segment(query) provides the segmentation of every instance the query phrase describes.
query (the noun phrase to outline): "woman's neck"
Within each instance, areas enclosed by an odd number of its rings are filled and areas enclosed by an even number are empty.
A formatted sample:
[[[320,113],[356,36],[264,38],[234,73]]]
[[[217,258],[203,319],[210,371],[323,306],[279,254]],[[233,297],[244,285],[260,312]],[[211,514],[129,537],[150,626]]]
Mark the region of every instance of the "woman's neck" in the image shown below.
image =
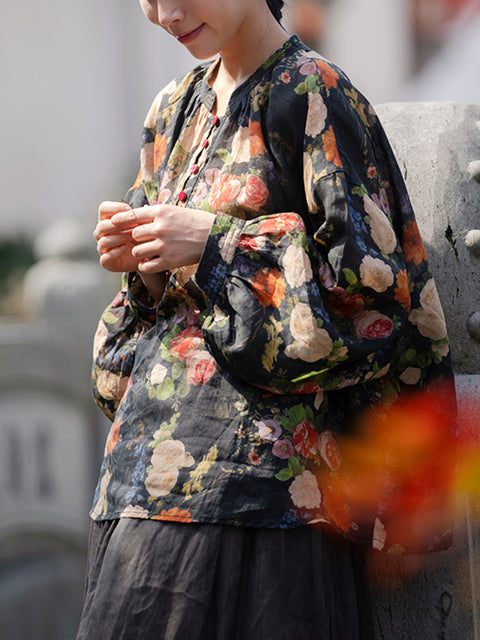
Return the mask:
[[[278,22],[274,19],[265,3],[267,14],[260,12],[256,20],[252,20],[243,26],[236,38],[225,47],[220,53],[220,62],[210,83],[217,96],[216,111],[217,115],[223,115],[226,109],[231,95],[235,89],[248,79],[257,68],[262,64],[277,50],[283,46],[289,35]]]

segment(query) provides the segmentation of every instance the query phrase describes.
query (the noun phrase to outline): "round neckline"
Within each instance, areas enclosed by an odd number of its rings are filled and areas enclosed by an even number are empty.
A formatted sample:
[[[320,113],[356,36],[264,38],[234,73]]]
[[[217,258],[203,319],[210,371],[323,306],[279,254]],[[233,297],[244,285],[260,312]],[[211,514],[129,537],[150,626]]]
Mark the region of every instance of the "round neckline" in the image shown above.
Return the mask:
[[[275,51],[241,84],[235,88],[230,97],[225,114],[222,116],[222,119],[228,116],[251,88],[264,74],[270,68],[275,64],[283,59],[289,54],[305,46],[297,35],[293,34],[284,42],[282,46]],[[202,101],[208,110],[212,111],[214,107],[216,99],[216,93],[209,83],[209,80],[220,62],[220,58],[218,55],[206,68],[202,83],[201,92]]]

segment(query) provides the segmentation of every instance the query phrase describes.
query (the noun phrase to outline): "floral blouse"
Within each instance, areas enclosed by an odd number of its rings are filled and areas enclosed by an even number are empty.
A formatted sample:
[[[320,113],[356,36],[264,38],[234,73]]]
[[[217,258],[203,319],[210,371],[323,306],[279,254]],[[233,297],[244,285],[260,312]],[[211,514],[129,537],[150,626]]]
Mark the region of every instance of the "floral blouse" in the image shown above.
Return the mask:
[[[330,484],[319,480],[319,469],[333,475],[341,473],[342,459],[337,437],[348,430],[361,408],[397,396],[403,388],[423,387],[436,377],[450,377],[449,350],[444,318],[403,180],[375,112],[342,72],[293,36],[233,93],[225,117],[213,115],[215,95],[208,81],[218,61],[201,64],[180,81],[172,81],[156,98],[145,120],[139,177],[126,196],[133,207],[157,203],[172,203],[217,214],[199,264],[171,273],[162,301],[154,308],[137,274],[124,274],[123,288],[102,316],[95,339],[93,375],[96,401],[113,421],[91,515],[96,520],[129,517],[263,527],[292,527],[317,522],[327,523],[351,539],[379,546],[374,527],[382,529],[381,546],[386,549],[399,542],[388,537],[380,505],[376,514],[355,522],[346,503],[340,523]]]

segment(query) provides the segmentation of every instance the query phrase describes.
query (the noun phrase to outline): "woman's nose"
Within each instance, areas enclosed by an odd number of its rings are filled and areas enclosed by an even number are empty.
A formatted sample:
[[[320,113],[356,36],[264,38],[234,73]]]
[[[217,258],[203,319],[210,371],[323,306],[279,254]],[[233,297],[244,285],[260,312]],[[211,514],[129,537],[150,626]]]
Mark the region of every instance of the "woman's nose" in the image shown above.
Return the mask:
[[[181,2],[178,0],[157,0],[157,6],[158,20],[161,27],[167,28],[176,22],[183,20],[185,16],[185,12],[181,6]]]

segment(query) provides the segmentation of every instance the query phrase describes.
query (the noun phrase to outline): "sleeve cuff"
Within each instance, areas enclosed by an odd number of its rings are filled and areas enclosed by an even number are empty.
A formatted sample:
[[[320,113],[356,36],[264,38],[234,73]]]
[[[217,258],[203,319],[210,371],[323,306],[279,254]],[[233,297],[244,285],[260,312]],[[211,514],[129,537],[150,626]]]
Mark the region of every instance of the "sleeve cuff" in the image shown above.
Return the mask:
[[[123,275],[123,287],[126,291],[126,297],[128,304],[136,316],[142,320],[151,323],[155,323],[156,319],[156,308],[153,304],[153,300],[137,272],[131,272]]]
[[[213,303],[224,282],[228,268],[233,260],[239,239],[247,221],[222,214],[217,214],[212,226],[195,275],[195,282]]]

